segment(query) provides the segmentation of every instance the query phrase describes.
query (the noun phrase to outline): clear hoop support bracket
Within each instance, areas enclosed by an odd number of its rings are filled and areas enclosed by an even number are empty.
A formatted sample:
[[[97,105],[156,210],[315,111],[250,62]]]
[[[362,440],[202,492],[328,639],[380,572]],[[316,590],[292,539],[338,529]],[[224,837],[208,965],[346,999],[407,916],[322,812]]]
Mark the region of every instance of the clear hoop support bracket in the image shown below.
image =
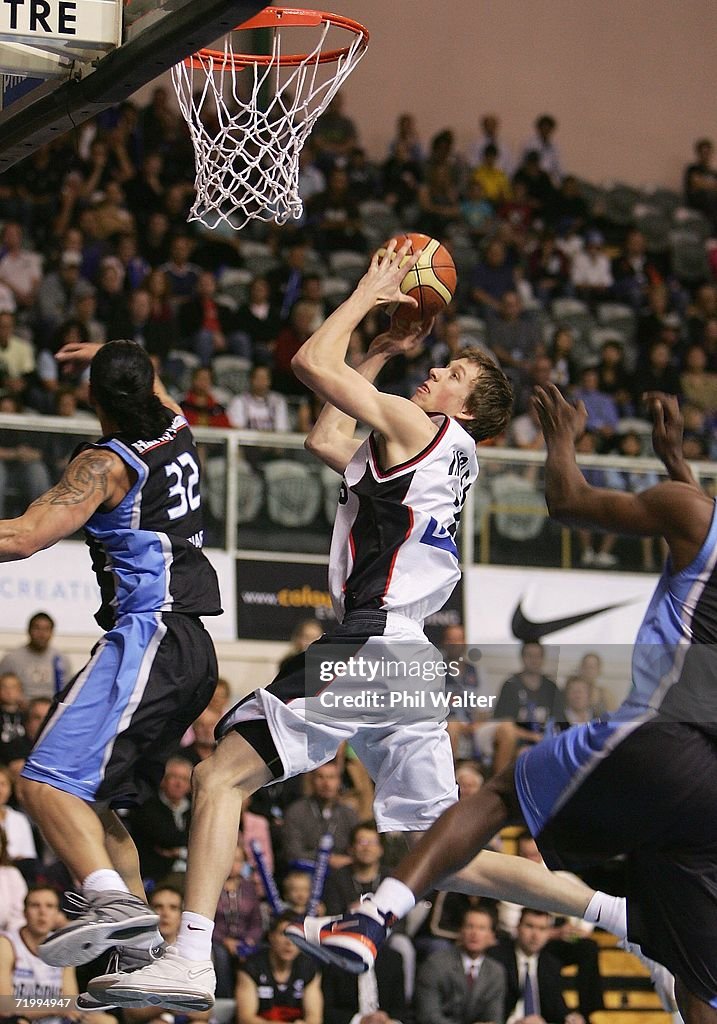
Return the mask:
[[[237,231],[253,219],[282,224],[302,216],[303,206],[299,193],[299,154],[316,122],[366,52],[370,33],[355,20],[325,12],[269,7],[237,28],[235,32],[264,28],[273,29],[272,52],[262,55],[237,52],[233,34],[226,36],[222,50],[202,50],[172,68],[172,77],[180,108],[189,128],[195,155],[196,197],[189,217],[212,229],[224,222]],[[281,29],[291,27],[316,28],[320,35],[311,53],[283,53]],[[353,39],[341,49],[324,48],[331,27],[348,31]]]

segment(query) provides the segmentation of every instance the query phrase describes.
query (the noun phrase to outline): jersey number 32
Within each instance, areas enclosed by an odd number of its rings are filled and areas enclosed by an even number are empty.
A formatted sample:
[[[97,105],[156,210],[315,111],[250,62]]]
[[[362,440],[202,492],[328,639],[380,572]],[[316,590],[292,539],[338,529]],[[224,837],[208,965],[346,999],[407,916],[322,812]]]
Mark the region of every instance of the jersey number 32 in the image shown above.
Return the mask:
[[[168,478],[172,481],[168,494],[169,499],[176,498],[175,503],[168,506],[167,511],[170,520],[176,520],[186,515],[189,510],[194,511],[199,508],[200,503],[199,484],[199,469],[192,455],[188,452],[183,452],[178,457],[176,461],[166,466],[165,470]]]

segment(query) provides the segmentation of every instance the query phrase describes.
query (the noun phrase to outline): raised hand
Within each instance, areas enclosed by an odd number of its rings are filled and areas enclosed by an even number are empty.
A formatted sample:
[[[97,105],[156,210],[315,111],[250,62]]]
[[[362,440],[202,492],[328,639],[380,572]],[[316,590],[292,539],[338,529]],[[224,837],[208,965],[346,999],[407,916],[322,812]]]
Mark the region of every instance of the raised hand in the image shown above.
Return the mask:
[[[356,291],[370,297],[373,305],[381,305],[389,303],[399,303],[414,307],[418,305],[415,299],[403,293],[400,287],[403,280],[420,258],[422,250],[409,254],[411,242],[407,239],[397,251],[396,240],[392,239],[386,248],[375,253],[367,272],[358,284]]]
[[[409,323],[402,319],[393,318],[388,331],[384,332],[373,339],[368,350],[368,355],[382,354],[389,358],[399,354],[408,352],[421,345],[432,329],[435,317],[425,322],[417,321]]]
[[[663,462],[682,458],[682,446],[684,423],[677,399],[674,395],[658,392],[648,392],[642,395],[653,420],[652,442],[655,453]]]
[[[557,387],[551,383],[543,387],[535,387],[532,401],[540,419],[542,430],[547,444],[562,439],[569,439],[574,442],[584,433],[587,421],[587,411],[583,401],[579,402],[576,406],[569,403],[562,395]]]

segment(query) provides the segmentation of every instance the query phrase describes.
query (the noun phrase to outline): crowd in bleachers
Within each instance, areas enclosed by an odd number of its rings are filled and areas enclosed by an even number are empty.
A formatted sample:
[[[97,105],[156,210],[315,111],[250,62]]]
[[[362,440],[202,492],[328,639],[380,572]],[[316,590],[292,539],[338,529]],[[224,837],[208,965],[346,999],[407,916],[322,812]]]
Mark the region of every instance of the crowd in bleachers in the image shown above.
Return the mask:
[[[193,157],[186,126],[161,86],[141,110],[129,101],[40,150],[0,177],[0,356],[2,409],[73,415],[88,410],[86,376],[53,358],[65,341],[130,337],[142,341],[196,423],[271,429],[308,429],[317,409],[291,372],[290,359],[302,342],[348,292],[361,274],[370,251],[399,229],[417,229],[444,240],[457,262],[459,285],[454,303],[438,320],[426,345],[387,368],[378,385],[408,395],[434,362],[443,362],[469,343],[488,347],[516,381],[515,419],[503,442],[532,450],[543,443],[528,404],[531,384],[548,379],[586,400],[595,451],[615,450],[621,433],[643,417],[642,392],[655,388],[680,395],[686,409],[688,454],[694,458],[713,456],[717,445],[717,250],[714,246],[717,182],[709,139],[698,140],[695,160],[686,169],[683,195],[663,188],[647,193],[628,186],[596,187],[565,172],[553,116],[541,115],[520,153],[508,150],[495,115],[481,118],[481,133],[463,153],[449,128],[424,141],[411,114],[400,115],[383,161],[369,162],[339,93],[318,123],[302,154],[300,180],[305,215],[280,229],[256,223],[241,233],[205,230],[186,222],[193,191]],[[58,460],[35,448],[0,447],[0,467],[18,466],[26,495],[33,498],[57,472]],[[355,333],[349,357],[358,360],[377,322],[374,316]]]
[[[234,862],[217,906],[213,951],[220,999],[236,1000],[236,1024],[247,1024],[256,1018],[276,1019],[276,1005],[303,1010],[282,1020],[304,1019],[309,1024],[347,1024],[364,1004],[353,981],[330,970],[317,974],[315,965],[282,936],[287,922],[306,912],[311,894],[311,875],[321,839],[328,832],[334,840],[321,904],[329,914],[343,913],[364,892],[373,891],[406,849],[400,834],[379,835],[371,818],[373,785],[350,748],[343,747],[335,759],[303,778],[272,784],[257,792],[243,809]],[[601,680],[601,659],[587,652],[561,688],[547,673],[540,643],[525,643],[516,672],[493,688],[477,663],[470,662],[461,625],[452,625],[443,632],[442,649],[446,662],[461,665],[461,675],[450,678],[449,689],[454,698],[498,692],[487,712],[459,698],[451,710],[448,725],[456,761],[456,777],[462,799],[478,790],[486,776],[507,764],[521,746],[536,742],[547,727],[563,728],[602,713],[613,700]],[[66,681],[71,668],[53,635],[53,619],[39,611],[29,623],[27,644],[7,652],[0,663],[0,932],[23,926],[28,887],[44,886],[61,896],[77,885],[13,798],[13,786],[54,694]],[[527,918],[516,905],[472,897],[435,893],[397,930],[375,969],[381,1020],[367,1020],[368,1011],[359,1013],[363,1024],[388,1024],[389,1019],[435,1024],[434,1008],[444,1005],[440,1020],[462,1022],[459,1008],[474,997],[468,988],[449,995],[444,988],[443,960],[460,955],[476,961],[487,952],[507,968],[514,949],[519,951]],[[230,686],[220,679],[213,699],[168,760],[158,791],[140,807],[129,810],[123,817],[138,849],[141,873],[167,943],[176,939],[184,887],[191,808],[191,771],[215,749],[214,727],[231,702]],[[541,994],[549,1021],[559,1024],[581,1024],[603,1006],[597,947],[590,937],[591,926],[538,914],[530,927],[542,929],[538,952],[545,950],[544,972],[552,978]],[[494,986],[481,994],[494,1024],[506,1024],[518,999],[503,968],[495,968]],[[287,659],[303,649],[322,632],[317,620],[306,620],[297,627]],[[284,907],[271,906],[257,863],[257,845],[262,862],[278,883]],[[569,1021],[561,989],[577,987],[581,1020]],[[525,834],[507,851],[540,861],[534,842]],[[124,1010],[126,1024],[150,1019],[145,1012]],[[576,980],[560,978],[561,966],[578,964]],[[293,993],[284,975],[304,980]],[[498,835],[492,844],[500,851],[503,840]],[[81,984],[88,969],[78,968]]]

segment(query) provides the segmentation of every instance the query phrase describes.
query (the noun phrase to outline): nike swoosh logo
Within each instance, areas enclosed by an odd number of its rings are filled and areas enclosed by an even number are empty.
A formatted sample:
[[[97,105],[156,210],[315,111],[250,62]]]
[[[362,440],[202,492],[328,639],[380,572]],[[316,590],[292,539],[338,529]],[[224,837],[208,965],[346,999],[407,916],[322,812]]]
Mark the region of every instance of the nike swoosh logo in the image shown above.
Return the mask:
[[[512,618],[511,627],[514,637],[524,643],[535,642],[546,636],[604,613],[634,603],[631,601],[624,601],[583,612],[574,615],[543,621],[535,621],[529,618],[522,611],[522,599],[516,608]]]
[[[200,926],[194,926],[190,924],[187,924],[187,928],[190,930],[205,931],[207,930],[205,929]]]

